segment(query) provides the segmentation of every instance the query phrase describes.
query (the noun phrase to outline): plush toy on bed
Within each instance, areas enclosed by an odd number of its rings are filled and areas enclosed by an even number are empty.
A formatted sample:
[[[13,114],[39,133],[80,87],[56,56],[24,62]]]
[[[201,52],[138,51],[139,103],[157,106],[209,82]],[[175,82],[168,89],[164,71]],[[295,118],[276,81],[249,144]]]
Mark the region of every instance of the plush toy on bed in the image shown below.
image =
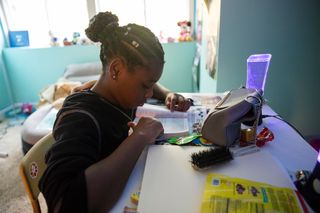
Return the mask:
[[[192,22],[184,20],[186,21],[180,21],[176,24],[180,27],[180,35],[178,39],[180,42],[183,41],[192,41],[191,30],[191,23]]]

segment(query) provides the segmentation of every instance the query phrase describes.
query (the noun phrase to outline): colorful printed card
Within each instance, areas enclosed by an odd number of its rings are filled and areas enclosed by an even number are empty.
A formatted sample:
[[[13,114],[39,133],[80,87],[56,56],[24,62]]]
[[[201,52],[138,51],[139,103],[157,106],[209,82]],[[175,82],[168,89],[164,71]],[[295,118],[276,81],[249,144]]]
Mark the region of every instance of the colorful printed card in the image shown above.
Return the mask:
[[[276,212],[297,213],[302,212],[297,198],[293,189],[273,186],[268,184],[237,178],[230,177],[223,175],[211,173],[207,177],[201,207],[201,213],[223,212],[234,213],[249,213],[253,212],[258,213]]]

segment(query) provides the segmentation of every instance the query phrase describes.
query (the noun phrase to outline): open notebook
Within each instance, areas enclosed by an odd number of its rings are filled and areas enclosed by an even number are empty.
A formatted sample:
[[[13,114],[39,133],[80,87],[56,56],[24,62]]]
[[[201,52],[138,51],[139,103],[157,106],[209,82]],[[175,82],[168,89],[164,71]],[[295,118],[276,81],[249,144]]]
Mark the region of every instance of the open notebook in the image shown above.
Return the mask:
[[[164,128],[164,136],[165,138],[185,136],[192,132],[192,126],[194,123],[198,123],[202,122],[206,115],[206,108],[198,106],[199,107],[192,107],[186,112],[180,112],[176,111],[172,112],[165,106],[157,105],[145,104],[141,107],[137,107],[136,118],[136,122],[143,116],[147,116],[154,117],[160,120]],[[49,112],[39,123],[36,127],[38,129],[46,129],[51,130],[55,121],[58,110],[53,107]]]
[[[146,116],[157,118],[162,124],[164,128],[164,138],[177,137],[185,136],[190,134],[193,130],[193,125],[196,123],[201,123],[204,119],[207,114],[207,109],[204,107],[191,107],[187,112],[183,112],[175,111],[171,112],[166,106],[147,104],[145,104],[141,107],[137,107],[136,118],[137,122],[141,117]]]

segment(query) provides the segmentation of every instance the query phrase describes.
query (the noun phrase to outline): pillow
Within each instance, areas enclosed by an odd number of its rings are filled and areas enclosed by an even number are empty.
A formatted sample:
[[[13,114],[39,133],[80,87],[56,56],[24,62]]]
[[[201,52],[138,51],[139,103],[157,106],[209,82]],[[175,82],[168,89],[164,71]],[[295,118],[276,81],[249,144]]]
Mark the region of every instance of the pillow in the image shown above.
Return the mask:
[[[82,79],[79,81],[84,82],[88,80],[86,79],[90,80],[97,79],[102,72],[102,66],[101,62],[88,62],[90,63],[73,64],[69,64],[65,69],[64,74],[64,78],[69,80],[80,79]]]
[[[98,80],[100,76],[100,74],[98,74],[96,75],[77,76],[73,76],[66,78],[65,79],[65,80],[75,82],[85,83],[89,81],[96,80]]]

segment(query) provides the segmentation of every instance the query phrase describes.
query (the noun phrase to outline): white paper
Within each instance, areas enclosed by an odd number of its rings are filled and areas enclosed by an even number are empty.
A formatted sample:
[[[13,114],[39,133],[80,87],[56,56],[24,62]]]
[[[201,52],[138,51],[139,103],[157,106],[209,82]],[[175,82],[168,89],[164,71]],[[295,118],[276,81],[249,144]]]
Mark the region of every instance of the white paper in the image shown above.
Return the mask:
[[[141,118],[139,117],[146,116],[160,118],[186,118],[188,117],[188,113],[187,112],[183,112],[175,111],[171,112],[166,106],[155,105],[149,104],[145,104],[142,106],[137,108],[136,115],[136,117]]]

